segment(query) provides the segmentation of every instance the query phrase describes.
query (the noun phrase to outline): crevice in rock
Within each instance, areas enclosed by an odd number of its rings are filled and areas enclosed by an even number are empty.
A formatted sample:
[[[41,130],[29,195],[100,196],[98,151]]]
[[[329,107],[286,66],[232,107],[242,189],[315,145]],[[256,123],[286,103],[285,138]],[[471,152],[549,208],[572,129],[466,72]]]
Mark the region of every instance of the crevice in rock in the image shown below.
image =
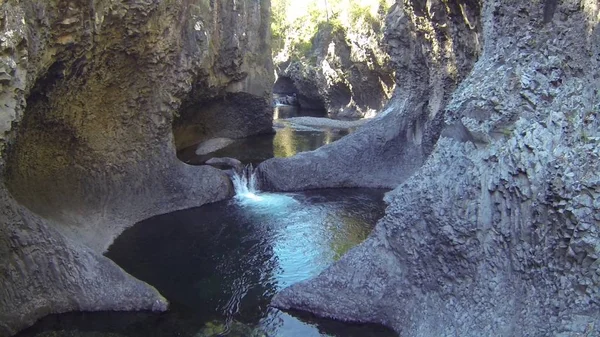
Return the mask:
[[[552,21],[554,15],[557,8],[558,2],[558,0],[546,0],[544,4],[543,16],[544,18],[544,23],[548,23]]]

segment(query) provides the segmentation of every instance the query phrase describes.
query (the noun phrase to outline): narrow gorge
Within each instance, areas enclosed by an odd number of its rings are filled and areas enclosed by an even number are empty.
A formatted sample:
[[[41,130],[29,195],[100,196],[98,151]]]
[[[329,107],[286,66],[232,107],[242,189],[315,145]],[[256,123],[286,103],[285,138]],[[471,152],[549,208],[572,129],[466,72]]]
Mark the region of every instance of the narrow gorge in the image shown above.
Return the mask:
[[[97,336],[403,336],[600,336],[600,3],[596,0],[340,0],[296,2],[284,0],[0,0],[0,169],[0,337]]]

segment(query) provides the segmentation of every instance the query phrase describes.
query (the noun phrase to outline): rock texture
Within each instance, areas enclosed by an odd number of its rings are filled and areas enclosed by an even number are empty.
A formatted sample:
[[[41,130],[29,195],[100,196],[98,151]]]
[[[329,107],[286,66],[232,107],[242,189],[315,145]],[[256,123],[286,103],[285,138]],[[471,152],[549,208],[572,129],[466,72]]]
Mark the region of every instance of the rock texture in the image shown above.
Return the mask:
[[[231,194],[230,181],[225,173],[212,167],[194,167],[183,164],[176,159],[173,133],[187,120],[199,121],[235,135],[251,134],[271,129],[270,86],[272,82],[269,45],[269,1],[147,0],[118,1],[96,0],[87,2],[7,0],[0,2],[0,98],[0,125],[3,181],[0,185],[2,209],[0,213],[0,336],[11,335],[46,314],[77,310],[165,310],[166,302],[153,288],[131,277],[101,254],[123,229],[147,217],[222,199]],[[230,105],[234,102],[245,105],[244,117],[253,123],[240,128]],[[191,108],[202,100],[210,100],[214,111],[228,110],[226,117]]]
[[[7,191],[3,187],[0,191],[0,200],[3,206],[0,231],[0,267],[2,286],[2,297],[0,301],[0,336],[8,336],[14,334],[17,330],[34,323],[36,319],[47,314],[68,310],[154,310],[159,311],[166,310],[168,303],[154,288],[130,276],[114,263],[83,244],[71,240],[54,228],[63,225],[54,224],[33,214],[8,195]]]
[[[199,21],[194,24],[195,34],[202,35],[195,41],[188,41],[194,49],[198,49],[200,53],[191,59],[195,63],[192,67],[199,70],[193,80],[191,93],[183,102],[179,116],[174,123],[174,129],[176,148],[180,149],[207,139],[218,137],[239,138],[262,133],[272,133],[273,110],[271,105],[273,77],[273,68],[270,44],[270,0],[222,1],[197,0],[203,7],[197,10],[194,19]]]
[[[390,9],[386,22],[385,42],[396,72],[396,92],[388,105],[379,115],[353,134],[314,152],[301,153],[292,159],[272,159],[262,164],[258,171],[263,177],[265,187],[276,190],[292,190],[328,187],[377,187],[394,188],[418,169],[431,152],[444,126],[444,108],[456,88],[472,68],[481,50],[481,23],[476,15],[480,8],[478,3],[448,7],[440,5],[430,9],[435,12],[425,13],[420,9],[404,8],[404,4],[399,3]]]
[[[275,83],[274,90],[281,93],[296,93],[299,106],[309,109],[327,110],[331,117],[340,118],[349,118],[363,117],[368,114],[373,114],[383,108],[389,99],[394,87],[393,70],[388,66],[389,58],[384,49],[381,37],[381,23],[366,24],[366,28],[357,32],[350,32],[341,27],[326,23],[322,23],[312,41],[312,48],[302,60],[292,59],[277,64],[278,79]]]
[[[413,173],[397,169],[396,164],[410,162],[406,159],[389,163],[389,185],[398,184],[386,197],[389,207],[370,238],[316,278],[290,287],[275,298],[274,305],[283,308],[295,308],[343,320],[378,322],[392,327],[403,336],[598,336],[600,323],[599,291],[600,209],[600,110],[599,83],[600,49],[600,7],[595,0],[568,1],[429,1],[425,7],[417,1],[399,1],[388,19],[388,38],[393,46],[407,40],[420,52],[440,34],[418,35],[418,27],[429,24],[434,28],[446,19],[445,30],[454,32],[453,39],[445,38],[455,52],[457,70],[471,68],[469,52],[458,42],[471,35],[470,46],[482,45],[483,51],[473,69],[458,87],[444,86],[451,95],[438,96],[433,89],[424,94],[447,126],[439,141],[423,132],[423,139],[436,145],[424,164]],[[267,162],[259,169],[263,179],[276,189],[290,189],[320,186],[310,178],[284,182],[272,172],[282,167],[289,177],[309,171],[312,176],[326,177],[326,186],[370,184],[368,164],[359,164],[361,171],[349,166],[349,158],[371,160],[372,171],[382,176],[386,151],[414,146],[406,141],[392,145],[382,140],[378,148],[370,143],[366,131],[358,132],[345,140],[302,157]],[[421,103],[407,99],[401,106],[370,126],[374,131],[382,123],[406,136],[411,128],[399,122]],[[402,74],[434,74],[426,63],[415,62]],[[308,157],[320,158],[330,153],[347,153],[319,161],[319,166],[303,170],[296,164],[309,162]],[[428,112],[421,112],[421,120],[427,120]]]

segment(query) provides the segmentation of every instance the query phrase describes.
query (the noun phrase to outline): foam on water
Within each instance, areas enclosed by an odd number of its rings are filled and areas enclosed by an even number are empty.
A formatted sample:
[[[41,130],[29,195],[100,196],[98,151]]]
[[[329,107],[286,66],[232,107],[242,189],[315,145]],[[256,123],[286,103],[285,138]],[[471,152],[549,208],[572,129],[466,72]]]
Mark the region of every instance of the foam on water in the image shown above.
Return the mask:
[[[237,199],[250,198],[256,200],[257,196],[256,194],[258,190],[257,185],[256,179],[256,175],[254,174],[252,165],[248,165],[240,172],[235,172],[232,178],[232,182],[235,190],[235,196]]]
[[[291,194],[262,192],[258,188],[256,177],[252,165],[247,165],[241,172],[237,172],[231,177],[235,192],[234,202],[243,207],[249,209],[262,213],[276,213],[284,211],[288,208],[298,203]]]

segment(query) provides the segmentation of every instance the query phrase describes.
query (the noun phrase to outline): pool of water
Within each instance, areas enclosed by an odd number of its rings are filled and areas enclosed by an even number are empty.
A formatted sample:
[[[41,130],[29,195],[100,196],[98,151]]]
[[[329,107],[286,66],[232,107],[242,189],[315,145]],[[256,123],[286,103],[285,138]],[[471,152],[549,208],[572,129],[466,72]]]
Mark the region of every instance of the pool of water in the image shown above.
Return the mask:
[[[20,337],[136,337],[169,336],[196,337],[219,336],[246,337],[300,337],[323,336],[347,337],[396,336],[392,331],[377,325],[356,325],[318,318],[302,313],[287,314],[269,306],[272,297],[283,288],[315,276],[341,257],[345,252],[365,239],[384,212],[383,191],[370,189],[344,189],[309,191],[291,194],[259,192],[251,185],[251,174],[235,176],[236,197],[230,200],[154,217],[134,225],[117,238],[106,255],[132,275],[156,287],[171,303],[166,313],[120,312],[70,313],[45,317],[33,327],[21,333]],[[288,157],[304,151],[310,151],[337,140],[352,131],[295,126],[281,121],[275,127],[276,133],[245,138],[208,155],[198,157],[195,145],[178,153],[180,159],[190,164],[201,164],[212,157],[233,157],[247,164],[256,164],[273,157]],[[324,112],[299,110],[295,107],[276,107],[275,119],[303,116],[324,117]]]
[[[275,108],[274,116],[275,120],[275,133],[253,136],[237,140],[227,147],[206,155],[196,155],[197,144],[178,151],[178,158],[189,165],[200,165],[213,157],[228,157],[235,158],[246,164],[256,164],[273,157],[290,157],[300,152],[311,151],[337,140],[353,131],[349,129],[342,129],[301,127],[279,121],[286,118],[306,116],[315,117],[326,117],[326,112],[315,110],[305,110],[290,106],[281,106]]]
[[[286,337],[335,336],[345,337],[396,336],[393,332],[379,326],[347,324],[308,316],[293,316],[268,306],[272,297],[284,287],[315,276],[340,257],[349,249],[365,239],[384,212],[383,191],[370,189],[344,189],[309,191],[294,194],[262,193],[246,189],[230,200],[158,216],[142,221],[124,232],[113,244],[106,255],[134,276],[155,286],[170,302],[170,311],[161,314],[143,313],[77,313],[49,316],[20,336],[188,336],[192,337],[215,336],[269,336]]]

